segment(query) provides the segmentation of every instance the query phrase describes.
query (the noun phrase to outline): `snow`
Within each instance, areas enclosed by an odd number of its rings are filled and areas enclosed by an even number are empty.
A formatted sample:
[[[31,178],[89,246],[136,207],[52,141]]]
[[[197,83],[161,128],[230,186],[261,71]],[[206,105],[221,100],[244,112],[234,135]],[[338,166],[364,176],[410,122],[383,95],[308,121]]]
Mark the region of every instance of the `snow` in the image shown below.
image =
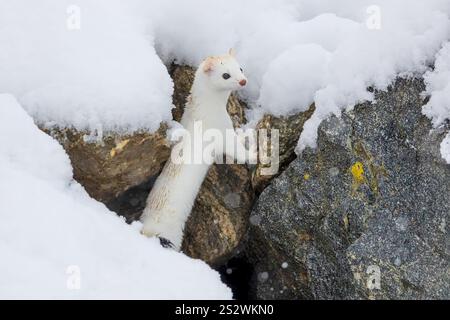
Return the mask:
[[[442,142],[440,148],[441,146],[441,154],[448,164],[450,164],[450,133],[448,133]]]
[[[278,116],[288,114],[298,106],[302,106],[302,112],[314,101],[314,93],[323,87],[326,83],[326,74],[330,57],[330,53],[322,47],[315,44],[308,44],[304,45],[298,45],[284,52],[272,61],[262,80],[261,93],[259,100],[262,106],[271,106],[269,112]],[[302,57],[303,63],[296,63],[298,57]]]
[[[434,61],[436,54],[444,42],[450,39],[450,2],[446,0],[417,1],[405,0],[380,0],[374,5],[373,1],[350,0],[339,1],[325,0],[317,1],[269,0],[245,1],[231,0],[214,4],[214,8],[205,0],[192,0],[187,6],[182,0],[159,3],[157,13],[151,18],[155,26],[154,33],[156,49],[163,60],[168,62],[174,59],[180,63],[195,65],[206,55],[224,52],[230,47],[235,47],[238,57],[249,80],[248,85],[242,95],[252,108],[250,122],[265,113],[277,115],[287,115],[306,110],[314,101],[316,106],[315,114],[306,124],[298,144],[297,153],[308,147],[315,147],[318,127],[322,120],[333,114],[339,115],[343,109],[350,108],[359,102],[373,99],[373,95],[366,89],[370,87],[383,90],[399,76],[423,75]]]
[[[432,119],[433,124],[436,128],[441,125],[446,121],[450,120],[450,42],[447,42],[437,54],[436,57],[435,68],[425,74],[426,90],[426,94],[430,95],[430,99],[427,104],[423,107],[423,113]],[[441,153],[446,162],[450,164],[450,132],[441,144]]]
[[[251,107],[249,122],[255,123],[262,114],[287,115],[306,110],[313,101],[316,105],[315,114],[306,124],[298,144],[297,153],[308,147],[315,147],[318,125],[331,114],[339,115],[344,108],[349,108],[361,101],[374,99],[367,87],[385,89],[398,76],[422,75],[427,71],[444,43],[450,39],[450,2],[446,0],[379,0],[375,3],[368,0],[276,0],[220,1],[213,4],[207,0],[185,0],[76,1],[80,11],[80,29],[73,30],[65,26],[73,15],[67,13],[71,0],[44,0],[31,4],[26,0],[11,1],[0,0],[0,92],[12,92],[36,121],[47,125],[72,126],[93,131],[113,130],[118,131],[155,130],[161,121],[170,121],[172,83],[164,65],[175,61],[195,66],[208,55],[221,54],[233,46],[249,80],[248,85],[241,95]],[[430,82],[429,90],[437,94],[430,103],[441,105],[449,95],[448,90]],[[426,112],[434,120],[447,115],[441,113],[442,106]]]
[[[450,38],[450,24],[448,3],[436,1],[427,2],[425,7],[421,2],[392,1],[388,2],[378,2],[381,18],[381,26],[379,30],[368,29],[365,25],[348,34],[332,53],[326,78],[326,85],[315,92],[314,97],[316,112],[306,124],[298,144],[296,152],[300,152],[307,147],[316,147],[317,129],[323,119],[332,114],[339,115],[342,110],[353,106],[360,101],[373,100],[372,96],[366,89],[370,86],[383,90],[398,76],[419,75],[427,70],[444,40]],[[403,9],[408,6],[408,10]]]
[[[219,274],[211,269],[202,261],[191,259],[184,255],[161,247],[157,240],[141,236],[137,225],[130,226],[100,203],[90,198],[82,187],[72,179],[72,170],[68,156],[57,142],[39,130],[12,95],[0,94],[0,214],[0,252],[1,256],[0,273],[0,299],[32,298],[45,299],[104,299],[108,298],[143,299],[231,299],[231,292],[220,280]]]
[[[438,52],[434,70],[430,71],[425,74],[426,89],[426,93],[431,96],[429,102],[424,107],[422,112],[432,119],[435,126],[441,125],[445,120],[450,119],[450,41]]]
[[[126,2],[117,0],[80,0],[75,2],[79,11],[79,15],[72,8],[73,0],[43,0],[31,2],[27,0],[0,0],[0,92],[14,94],[27,111],[39,122],[46,125],[72,126],[80,130],[102,131],[132,131],[142,129],[153,131],[158,128],[160,122],[171,119],[171,98],[173,85],[165,67],[155,52],[151,35],[146,30],[146,24]],[[80,17],[79,30],[76,21]]]

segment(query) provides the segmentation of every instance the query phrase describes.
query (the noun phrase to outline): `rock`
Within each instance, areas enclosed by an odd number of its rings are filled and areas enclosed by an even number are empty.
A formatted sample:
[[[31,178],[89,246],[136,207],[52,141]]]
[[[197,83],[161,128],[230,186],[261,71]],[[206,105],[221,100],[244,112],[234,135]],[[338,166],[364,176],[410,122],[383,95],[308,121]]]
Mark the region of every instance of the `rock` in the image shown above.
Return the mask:
[[[172,64],[170,68],[169,72],[171,76],[174,81],[174,85],[173,102],[174,107],[172,110],[173,120],[180,121],[183,113],[186,100],[190,93],[190,91],[195,75],[195,70],[188,66],[184,66]]]
[[[256,127],[257,130],[264,129],[268,130],[268,134],[273,129],[279,130],[279,168],[278,173],[281,173],[285,168],[296,156],[294,151],[303,128],[304,123],[310,118],[315,109],[315,105],[313,103],[307,111],[298,113],[287,117],[277,117],[267,114],[259,121]],[[262,191],[277,174],[273,175],[265,175],[261,174],[261,170],[268,166],[259,162],[256,166],[252,174],[252,185],[258,194],[262,192]]]
[[[227,165],[223,164],[212,166],[202,186],[187,224],[182,251],[192,257],[201,259],[213,265],[218,266],[233,256],[240,245],[248,229],[248,221],[254,198],[250,182],[250,174],[244,165]]]
[[[109,134],[104,136],[98,140],[89,136],[86,132],[79,132],[73,129],[54,129],[45,131],[58,140],[70,157],[74,173],[74,178],[83,185],[91,197],[107,204],[115,199],[132,187],[139,185],[157,176],[169,155],[170,147],[165,137],[165,127],[164,125],[156,132],[152,134],[144,132],[129,135]]]
[[[421,112],[424,101],[420,94],[425,89],[421,79],[405,80],[400,79],[387,92],[376,92],[376,104],[364,103],[356,106],[353,111],[344,112],[340,118],[332,117],[320,125],[317,150],[307,149],[278,177],[262,192],[252,212],[249,239],[244,253],[245,257],[255,267],[251,281],[253,298],[271,299],[450,299],[450,245],[448,221],[450,210],[450,166],[440,157],[439,146],[446,129],[432,130],[431,123]]]

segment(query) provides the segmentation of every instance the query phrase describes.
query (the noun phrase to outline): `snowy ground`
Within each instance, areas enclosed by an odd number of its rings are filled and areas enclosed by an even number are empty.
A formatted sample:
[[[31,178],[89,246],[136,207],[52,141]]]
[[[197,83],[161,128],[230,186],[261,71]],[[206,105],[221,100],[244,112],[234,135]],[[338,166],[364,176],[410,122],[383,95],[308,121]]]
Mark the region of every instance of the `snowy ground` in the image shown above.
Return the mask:
[[[211,269],[203,262],[161,247],[157,241],[140,235],[139,230],[130,226],[100,203],[90,198],[82,187],[72,179],[72,170],[68,156],[57,142],[38,129],[32,120],[11,95],[1,94],[0,99],[0,214],[0,299],[28,298],[89,299],[231,299],[231,291],[220,280],[219,274]]]

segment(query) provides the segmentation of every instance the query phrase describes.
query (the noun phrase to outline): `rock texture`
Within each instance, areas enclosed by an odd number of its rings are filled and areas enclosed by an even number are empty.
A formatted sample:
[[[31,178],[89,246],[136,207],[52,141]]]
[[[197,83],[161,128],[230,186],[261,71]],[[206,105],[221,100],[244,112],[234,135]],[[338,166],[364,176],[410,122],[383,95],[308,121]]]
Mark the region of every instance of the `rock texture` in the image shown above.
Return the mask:
[[[297,145],[298,140],[303,129],[303,125],[311,116],[315,109],[315,105],[313,103],[307,111],[298,113],[287,117],[277,117],[267,114],[259,121],[256,127],[257,131],[263,129],[268,130],[269,136],[270,137],[270,130],[278,130],[279,134],[279,160],[278,158],[279,173],[281,173],[290,162],[296,158],[294,150]],[[259,193],[265,188],[274,177],[275,176],[261,174],[261,170],[268,166],[258,162],[252,175],[252,185],[256,192]],[[270,155],[271,146],[269,137],[268,142],[268,149]]]
[[[138,133],[131,135],[108,134],[98,139],[89,135],[85,132],[79,132],[73,129],[62,129],[44,130],[60,142],[68,154],[72,163],[75,179],[82,184],[92,197],[107,204],[115,199],[131,188],[141,184],[157,176],[168,157],[170,152],[170,146],[165,137],[165,129],[164,125],[155,133]]]
[[[214,165],[210,169],[197,198],[186,228],[182,251],[195,258],[199,258],[215,266],[220,265],[233,256],[239,248],[248,230],[249,215],[252,208],[254,197],[250,182],[250,174],[244,165]]]
[[[439,144],[445,133],[445,129],[431,131],[430,121],[420,113],[424,101],[420,94],[425,89],[422,80],[399,80],[386,92],[376,92],[376,104],[366,103],[356,106],[353,111],[343,113],[341,118],[333,117],[322,123],[319,129],[318,146],[316,150],[307,149],[277,178],[263,191],[250,217],[251,226],[245,257],[255,267],[251,283],[253,297],[265,299],[450,299],[450,244],[448,223],[450,210],[450,166],[445,163],[439,154]]]

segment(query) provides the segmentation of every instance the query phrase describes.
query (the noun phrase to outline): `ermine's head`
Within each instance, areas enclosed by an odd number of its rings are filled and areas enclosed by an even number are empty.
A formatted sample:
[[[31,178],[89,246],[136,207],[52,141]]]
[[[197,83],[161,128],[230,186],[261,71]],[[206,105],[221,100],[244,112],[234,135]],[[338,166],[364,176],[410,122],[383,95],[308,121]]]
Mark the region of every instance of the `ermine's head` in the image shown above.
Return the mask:
[[[235,58],[235,54],[233,49],[230,49],[229,53],[221,56],[215,56],[206,58],[200,65],[197,74],[201,74],[201,77],[205,79],[211,86],[218,90],[225,91],[231,91],[238,90],[246,86],[247,80],[239,64]]]

